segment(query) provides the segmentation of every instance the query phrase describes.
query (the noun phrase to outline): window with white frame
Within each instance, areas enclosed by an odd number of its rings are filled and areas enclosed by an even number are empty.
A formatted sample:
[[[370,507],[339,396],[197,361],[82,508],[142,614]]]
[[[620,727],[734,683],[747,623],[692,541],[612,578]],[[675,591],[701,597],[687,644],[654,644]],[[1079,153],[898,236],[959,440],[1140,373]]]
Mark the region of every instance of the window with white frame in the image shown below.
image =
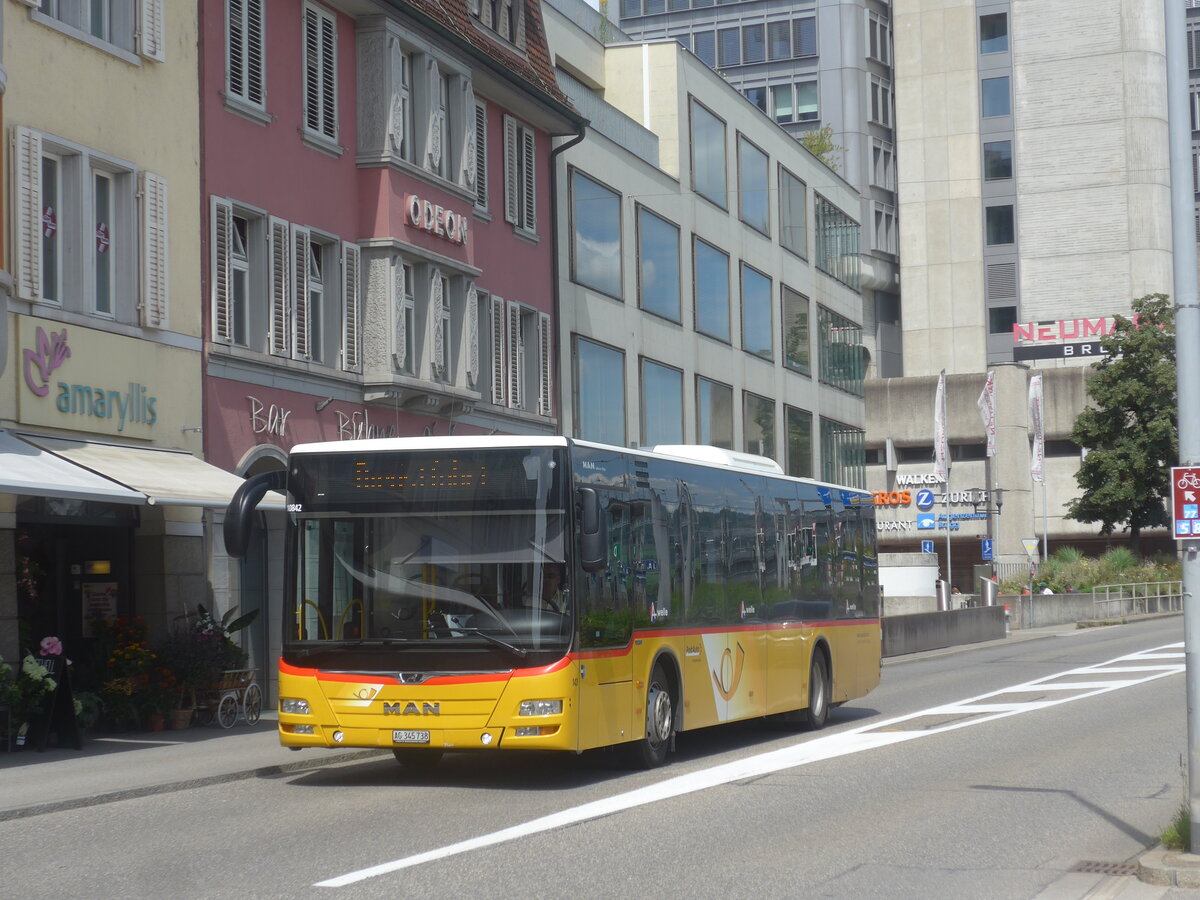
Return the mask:
[[[226,52],[226,98],[251,107],[257,110],[265,110],[265,24],[263,0],[226,0],[227,43]]]
[[[871,179],[871,184],[888,190],[895,190],[895,157],[893,145],[875,138],[873,142],[873,153]]]
[[[488,180],[487,176],[488,134],[487,122],[488,122],[487,106],[485,102],[476,98],[473,105],[474,129],[471,136],[473,143],[469,165],[473,167],[474,179],[474,206],[484,212],[488,209]],[[464,169],[468,168],[465,162]]]
[[[871,122],[890,127],[891,123],[891,87],[889,82],[873,74],[870,78],[870,104],[869,117]]]
[[[506,42],[522,47],[524,43],[523,0],[470,0],[470,10],[472,17],[482,25],[494,32]]]
[[[451,304],[450,279],[437,268],[431,268],[429,276],[429,299],[428,318],[432,348],[431,361],[431,372],[433,379],[445,383],[453,383],[456,363]]]
[[[511,300],[507,304],[506,341],[506,355],[505,364],[507,404],[510,408],[520,409],[550,417],[552,410],[552,338],[549,315]]]
[[[211,198],[212,336],[216,342],[356,372],[361,368],[361,255],[358,246],[220,197]]]
[[[886,65],[890,63],[890,41],[889,26],[886,18],[877,13],[868,11],[867,18],[868,43],[867,41],[868,57]]]
[[[153,327],[166,327],[168,310],[167,252],[167,184],[161,177],[85,147],[19,126],[13,133],[13,240],[17,295],[23,299],[56,305],[68,310]]]
[[[531,233],[536,232],[536,141],[535,134],[530,126],[506,114],[504,120],[505,220],[520,230]]]
[[[771,90],[771,113],[777,122],[783,124],[794,122],[814,122],[820,120],[818,83],[814,80],[807,80],[792,84],[772,85]]]
[[[164,61],[164,0],[43,0],[20,0],[27,5],[36,7],[34,19],[74,37],[108,50],[136,53],[147,59]]]
[[[898,253],[898,237],[896,223],[896,209],[892,206],[874,202],[874,224],[873,249],[894,255]]]
[[[393,364],[399,373],[409,375],[415,374],[417,367],[415,340],[415,267],[397,255],[392,262],[394,323],[393,352]]]
[[[306,2],[303,9],[303,87],[304,107],[303,128],[306,135],[327,143],[336,143],[338,137],[337,116],[336,46],[337,42],[337,20],[333,13],[321,6]]]

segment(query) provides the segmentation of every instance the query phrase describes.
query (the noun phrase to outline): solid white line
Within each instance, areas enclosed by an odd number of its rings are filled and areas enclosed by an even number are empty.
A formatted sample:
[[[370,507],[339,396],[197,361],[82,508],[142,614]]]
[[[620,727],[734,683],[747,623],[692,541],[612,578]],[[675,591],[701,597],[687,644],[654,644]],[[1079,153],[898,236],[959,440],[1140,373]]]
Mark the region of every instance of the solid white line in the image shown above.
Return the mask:
[[[678,796],[787,769],[954,730],[1105,693],[1186,671],[1183,665],[1156,667],[1142,679],[1088,685],[1088,691],[1054,699],[1022,703],[980,705],[972,710],[965,705],[1012,693],[1047,687],[1039,682],[1071,673],[1061,673],[986,694],[823,737],[672,778],[644,787],[561,811],[516,826],[317,882],[316,887],[340,887],[414,866],[533,835]],[[927,729],[905,731],[895,726],[933,715],[948,715],[987,710],[988,714]],[[1179,644],[1116,658],[1099,666],[1138,659]]]

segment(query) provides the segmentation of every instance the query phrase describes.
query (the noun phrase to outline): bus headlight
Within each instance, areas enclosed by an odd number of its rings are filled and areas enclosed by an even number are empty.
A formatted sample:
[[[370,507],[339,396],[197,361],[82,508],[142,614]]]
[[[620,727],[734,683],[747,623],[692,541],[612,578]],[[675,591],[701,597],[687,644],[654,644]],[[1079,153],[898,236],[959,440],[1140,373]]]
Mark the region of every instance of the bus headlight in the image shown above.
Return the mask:
[[[563,710],[563,701],[559,700],[528,700],[520,702],[519,717],[559,715]]]
[[[306,715],[310,714],[310,708],[308,702],[303,699],[280,698],[280,709],[281,713]]]

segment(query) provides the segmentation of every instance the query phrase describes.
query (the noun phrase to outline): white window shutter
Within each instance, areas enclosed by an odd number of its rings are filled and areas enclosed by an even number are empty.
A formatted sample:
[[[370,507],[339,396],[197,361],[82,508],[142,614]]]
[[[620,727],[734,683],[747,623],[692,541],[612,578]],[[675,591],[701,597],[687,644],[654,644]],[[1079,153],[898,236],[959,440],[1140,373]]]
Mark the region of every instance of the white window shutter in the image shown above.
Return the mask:
[[[293,357],[303,359],[310,359],[309,335],[310,337],[308,310],[309,279],[308,264],[311,240],[309,229],[292,225],[292,251],[291,258],[293,333]]]
[[[504,125],[504,164],[505,182],[504,186],[505,220],[512,224],[517,224],[519,213],[518,145],[516,120],[506,114],[503,121]]]
[[[491,299],[491,326],[490,330],[491,348],[491,399],[493,404],[501,406],[505,405],[505,361],[506,353],[505,330],[505,300],[494,295]]]
[[[144,326],[159,328],[167,328],[169,291],[168,272],[168,198],[166,181],[162,177],[148,171],[141,174],[142,236],[142,262],[141,321]]]
[[[553,379],[553,339],[549,314],[541,313],[538,316],[539,357],[539,392],[538,413],[543,416],[551,416],[553,407],[552,401]]]
[[[429,118],[426,145],[426,168],[435,172],[440,164],[443,151],[442,140],[444,132],[441,118],[440,101],[441,78],[440,69],[435,59],[429,59],[427,67],[428,106]]]
[[[473,185],[475,193],[475,204],[478,208],[486,210],[488,206],[487,179],[487,112],[486,105],[481,101],[476,100],[474,107],[474,116],[475,120],[473,132],[474,143],[473,158],[474,168]]]
[[[138,0],[138,52],[142,57],[160,62],[165,62],[165,53],[164,0]]]
[[[226,200],[213,196],[212,203],[211,263],[213,331],[214,340],[229,343],[232,339],[232,314],[231,245],[233,228],[232,205]]]
[[[521,201],[524,205],[524,212],[522,226],[532,232],[536,227],[536,185],[535,140],[534,133],[526,128],[522,132],[522,164],[524,168],[524,181]]]
[[[343,333],[342,362],[344,370],[354,372],[359,371],[361,365],[360,266],[360,250],[357,245],[349,242],[342,242],[342,277]]]
[[[523,408],[524,350],[522,331],[522,313],[520,305],[514,302],[508,302],[508,380],[509,406],[515,408]]]
[[[434,268],[431,272],[429,318],[432,335],[433,352],[432,365],[435,373],[440,375],[444,373],[446,362],[446,350],[442,325],[443,311],[443,306],[446,301],[443,288],[443,282],[440,270]]]
[[[395,318],[395,333],[393,354],[395,367],[398,371],[404,371],[408,363],[407,356],[407,345],[408,341],[406,307],[406,288],[405,267],[403,261],[400,257],[395,257],[393,273],[393,307]]]
[[[270,352],[277,355],[289,355],[291,346],[291,301],[289,272],[291,265],[289,223],[282,219],[272,217],[269,221],[268,249],[269,255]]]
[[[473,186],[476,175],[475,153],[476,149],[475,131],[476,123],[476,107],[473,90],[470,83],[464,80],[462,90],[462,102],[459,109],[461,125],[458,130],[462,137],[462,144],[459,158],[460,162],[459,183],[469,188]]]
[[[14,129],[14,175],[15,179],[14,218],[14,235],[18,297],[35,301],[42,299],[42,216],[43,210],[41,185],[42,157],[42,141],[40,133],[19,127]]]
[[[467,369],[466,373],[468,386],[473,389],[477,386],[479,375],[479,334],[478,293],[473,283],[469,283],[466,293],[466,311]]]

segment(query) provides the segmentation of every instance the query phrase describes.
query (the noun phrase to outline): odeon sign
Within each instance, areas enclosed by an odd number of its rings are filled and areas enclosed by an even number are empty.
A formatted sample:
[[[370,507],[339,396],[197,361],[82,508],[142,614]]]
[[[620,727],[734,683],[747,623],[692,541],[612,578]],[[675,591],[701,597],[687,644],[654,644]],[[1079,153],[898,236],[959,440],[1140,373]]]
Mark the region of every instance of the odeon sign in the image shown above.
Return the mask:
[[[468,223],[466,217],[412,194],[406,197],[409,221],[416,227],[429,233],[437,235],[457,244],[465,243],[468,227]]]

